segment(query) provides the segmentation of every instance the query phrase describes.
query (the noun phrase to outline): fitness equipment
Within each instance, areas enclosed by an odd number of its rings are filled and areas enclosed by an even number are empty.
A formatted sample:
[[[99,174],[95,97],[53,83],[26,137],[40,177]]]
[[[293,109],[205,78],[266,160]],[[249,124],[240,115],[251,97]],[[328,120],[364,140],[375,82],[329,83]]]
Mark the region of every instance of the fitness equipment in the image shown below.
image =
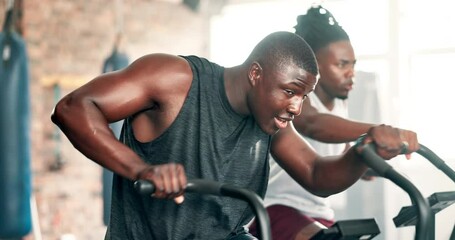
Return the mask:
[[[455,171],[448,166],[443,160],[427,147],[420,143],[420,147],[417,153],[424,157],[428,160],[436,167],[440,170],[446,175],[454,182],[455,182]]]
[[[431,196],[427,199],[425,199],[414,185],[408,180],[398,173],[380,157],[375,152],[371,144],[362,145],[363,150],[361,154],[364,156],[364,162],[370,167],[376,171],[379,175],[389,179],[408,193],[414,206],[410,208],[401,209],[400,213],[394,220],[396,225],[400,226],[412,223],[416,228],[416,232],[415,239],[421,240],[426,239],[435,239],[435,234],[434,230],[435,224],[435,213],[453,203],[454,199],[453,192],[438,193]],[[439,157],[426,147],[420,143],[419,149],[417,152],[428,160],[442,171],[454,181],[455,181],[455,172],[442,161]]]
[[[0,70],[0,160],[0,238],[16,238],[24,236],[30,232],[32,227],[31,208],[30,204],[31,194],[30,146],[29,131],[30,104],[29,103],[29,78],[26,47],[24,41],[13,29],[14,21],[14,10],[12,6],[7,12],[6,19],[3,30],[0,34],[0,51],[1,55]]]
[[[310,238],[310,240],[353,240],[357,239],[366,240],[372,239],[380,233],[379,227],[374,219],[370,218],[371,219],[345,220],[337,221],[334,225],[329,228],[320,230],[317,234]]]
[[[262,203],[262,199],[258,195],[251,191],[246,189],[237,187],[229,184],[224,184],[209,180],[198,179],[194,179],[188,181],[185,191],[195,193],[206,194],[229,197],[247,201],[255,214],[257,219],[258,227],[259,239],[264,240],[271,240],[270,220],[269,219],[268,214],[264,207]],[[135,189],[141,194],[148,195],[152,194],[155,190],[154,186],[151,182],[144,180],[139,180],[134,183]]]
[[[455,224],[454,226],[449,240],[455,240]]]
[[[431,214],[433,218],[435,218],[435,214],[455,203],[455,191],[451,191],[449,192],[438,192],[434,193],[427,198],[431,209]],[[455,182],[455,173],[443,160],[427,147],[421,144],[420,148],[417,152],[432,163],[436,167],[439,169],[453,181]],[[406,206],[401,209],[397,216],[393,219],[396,227],[412,226],[416,225],[417,221],[417,215],[414,206]],[[433,225],[429,225],[429,237],[435,239],[435,226],[433,221]]]
[[[427,199],[430,205],[433,214],[435,214],[446,208],[454,203],[455,203],[455,192],[438,192],[434,193],[430,196]],[[416,225],[417,219],[417,215],[413,206],[406,206],[402,207],[399,213],[393,220],[396,227],[412,226]]]
[[[455,192],[442,192],[434,193],[425,200],[415,186],[399,174],[381,158],[376,154],[371,144],[363,146],[364,149],[362,153],[365,163],[380,176],[387,178],[391,180],[407,192],[414,204],[414,206],[403,207],[397,216],[393,219],[396,227],[411,226],[416,225],[416,234],[415,239],[435,239],[434,224],[435,214],[440,211],[455,203]],[[322,230],[310,240],[341,239],[372,239],[375,235],[366,235],[374,232],[374,224],[371,229],[367,231],[367,221],[360,220],[351,220],[349,221],[337,223],[329,229]],[[417,152],[428,160],[455,182],[455,172],[440,158],[433,152],[425,146],[421,144]],[[455,240],[455,225],[452,233],[451,240]],[[374,223],[370,219],[370,224]]]

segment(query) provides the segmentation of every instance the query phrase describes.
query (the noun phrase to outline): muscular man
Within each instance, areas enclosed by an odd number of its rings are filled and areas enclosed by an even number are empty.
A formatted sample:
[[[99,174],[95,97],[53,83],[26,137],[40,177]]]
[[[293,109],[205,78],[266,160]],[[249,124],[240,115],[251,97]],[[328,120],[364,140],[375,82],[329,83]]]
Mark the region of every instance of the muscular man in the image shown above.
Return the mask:
[[[296,131],[292,123],[293,118],[300,114],[303,101],[316,85],[317,65],[311,49],[301,37],[289,32],[277,32],[269,35],[259,42],[245,61],[237,66],[225,68],[198,56],[176,56],[164,54],[153,54],[142,57],[123,70],[102,75],[64,97],[56,106],[52,118],[76,148],[90,159],[114,172],[113,192],[111,217],[105,239],[233,239],[250,236],[244,226],[254,217],[248,205],[237,200],[187,193],[183,202],[183,193],[188,178],[201,178],[210,179],[251,189],[263,197],[266,191],[269,169],[268,160],[269,150],[280,165],[304,187],[316,194],[323,196],[342,191],[354,183],[367,170],[358,152],[362,148],[351,148],[342,155],[331,157],[334,161],[326,161],[311,148]],[[377,143],[376,152],[385,159],[390,159],[400,153],[403,141],[409,142],[409,152],[415,151],[418,147],[416,133],[404,132],[389,126],[379,126],[371,129],[364,141]],[[158,187],[153,196],[142,196],[134,191],[133,181],[143,179],[153,182]],[[108,124],[125,118],[120,142],[116,139]]]

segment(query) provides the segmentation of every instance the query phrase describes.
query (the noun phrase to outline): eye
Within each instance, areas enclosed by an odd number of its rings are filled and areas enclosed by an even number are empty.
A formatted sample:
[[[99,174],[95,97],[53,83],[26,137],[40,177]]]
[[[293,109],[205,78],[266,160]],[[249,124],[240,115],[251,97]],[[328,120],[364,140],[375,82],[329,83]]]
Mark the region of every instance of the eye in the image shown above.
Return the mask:
[[[287,92],[285,93],[291,96],[295,95],[295,92],[291,90],[287,89],[283,91]]]
[[[306,95],[303,95],[302,102],[307,99],[308,95],[304,94]]]
[[[349,65],[345,62],[341,62],[337,64],[337,67],[341,69],[343,69],[347,67]]]
[[[351,62],[347,61],[342,61],[338,62],[337,66],[339,69],[343,69],[354,68],[356,63],[356,61]]]

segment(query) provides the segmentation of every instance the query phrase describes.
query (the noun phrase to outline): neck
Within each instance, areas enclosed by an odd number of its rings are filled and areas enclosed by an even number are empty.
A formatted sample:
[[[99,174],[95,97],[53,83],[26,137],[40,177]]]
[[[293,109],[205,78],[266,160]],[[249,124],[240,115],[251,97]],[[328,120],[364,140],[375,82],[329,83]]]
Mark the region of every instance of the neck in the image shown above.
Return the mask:
[[[332,97],[328,94],[321,88],[320,87],[316,87],[315,91],[314,91],[316,95],[317,95],[319,99],[326,108],[331,111],[332,110],[333,110],[335,103],[335,98]]]
[[[225,69],[224,76],[224,81],[226,94],[229,102],[231,106],[235,112],[241,115],[249,115],[250,113],[247,102],[247,89],[249,88],[247,70],[242,64],[238,66]]]

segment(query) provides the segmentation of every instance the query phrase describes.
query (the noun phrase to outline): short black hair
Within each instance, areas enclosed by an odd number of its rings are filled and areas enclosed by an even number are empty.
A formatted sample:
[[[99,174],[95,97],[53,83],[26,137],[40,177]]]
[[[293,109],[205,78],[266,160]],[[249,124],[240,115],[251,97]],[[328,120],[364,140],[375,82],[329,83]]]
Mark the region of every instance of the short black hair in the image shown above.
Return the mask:
[[[316,76],[318,73],[318,69],[316,59],[313,52],[310,47],[303,38],[293,33],[284,31],[278,31],[280,32],[275,32],[268,35],[257,44],[245,62],[245,63],[249,63],[256,61],[260,64],[279,68],[289,64],[293,64]]]
[[[314,6],[308,9],[306,15],[301,15],[297,17],[297,25],[293,28],[295,28],[295,33],[303,38],[311,47],[314,52],[317,53],[317,51],[336,41],[346,40],[350,41],[349,36],[337,21],[333,15],[326,9],[319,5],[318,6]]]

